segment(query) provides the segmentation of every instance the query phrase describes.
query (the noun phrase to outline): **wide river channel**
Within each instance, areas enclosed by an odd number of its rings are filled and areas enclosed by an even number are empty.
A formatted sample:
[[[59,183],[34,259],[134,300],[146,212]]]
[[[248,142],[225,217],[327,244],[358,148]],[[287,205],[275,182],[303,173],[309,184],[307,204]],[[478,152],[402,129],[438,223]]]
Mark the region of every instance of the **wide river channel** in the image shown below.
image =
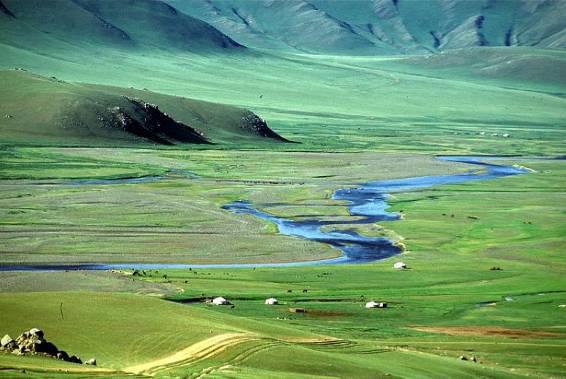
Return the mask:
[[[51,264],[47,265],[27,264],[18,264],[0,265],[0,271],[51,271],[74,270],[148,269],[195,268],[238,268],[261,267],[283,267],[330,264],[347,264],[366,263],[386,258],[400,253],[401,249],[388,239],[381,237],[367,237],[347,229],[353,225],[371,224],[386,220],[399,220],[401,215],[387,211],[389,206],[387,202],[389,194],[412,191],[439,185],[456,184],[472,181],[492,179],[527,173],[525,168],[483,162],[489,157],[455,156],[446,156],[437,158],[446,161],[465,163],[471,166],[468,172],[458,174],[438,176],[427,176],[367,182],[355,188],[335,190],[332,199],[345,201],[351,217],[342,217],[339,221],[335,220],[329,221],[316,218],[296,221],[277,217],[254,208],[250,202],[242,200],[227,204],[222,208],[237,214],[248,214],[275,224],[280,234],[327,244],[337,249],[342,253],[340,257],[332,259],[283,263],[243,264],[199,264],[143,263],[89,264]],[[144,178],[128,179],[107,180],[102,183],[95,181],[85,181],[77,184],[143,183]],[[159,177],[149,177],[148,180],[159,180]]]

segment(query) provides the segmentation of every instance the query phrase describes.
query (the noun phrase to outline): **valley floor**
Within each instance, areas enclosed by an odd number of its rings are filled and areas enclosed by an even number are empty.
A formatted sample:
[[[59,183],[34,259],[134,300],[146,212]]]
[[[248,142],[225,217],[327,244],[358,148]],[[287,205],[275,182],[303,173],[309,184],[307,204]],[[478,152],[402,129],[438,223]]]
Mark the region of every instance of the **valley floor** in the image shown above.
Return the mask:
[[[2,42],[1,69],[20,67],[45,77],[65,99],[76,81],[89,92],[90,83],[117,87],[111,91],[146,94],[150,103],[172,95],[245,107],[265,119],[273,130],[298,144],[264,143],[220,133],[217,145],[159,147],[147,144],[113,146],[67,139],[64,128],[42,129],[30,138],[18,125],[31,126],[10,114],[12,109],[41,123],[44,114],[27,111],[41,108],[27,95],[24,110],[16,97],[18,82],[0,95],[0,264],[149,262],[196,263],[255,263],[299,261],[337,257],[338,251],[319,243],[278,235],[273,224],[223,210],[221,206],[236,200],[249,200],[262,211],[297,220],[315,216],[338,219],[348,216],[345,204],[331,199],[332,192],[372,180],[458,173],[471,169],[467,165],[438,161],[434,155],[505,155],[507,164],[518,164],[532,170],[526,175],[426,189],[390,196],[391,211],[403,214],[403,220],[351,227],[367,236],[384,236],[402,241],[408,249],[401,255],[369,264],[274,268],[74,272],[0,272],[0,334],[15,337],[28,328],[40,327],[57,347],[86,359],[97,357],[98,367],[79,366],[42,357],[0,353],[0,376],[45,378],[154,376],[190,378],[313,378],[332,377],[355,378],[397,377],[465,378],[564,377],[566,357],[565,291],[566,179],[564,69],[566,59],[562,51],[530,48],[456,50],[435,56],[405,57],[356,57],[263,52],[221,55],[138,50],[127,53],[100,45],[76,49],[29,50]],[[212,306],[204,300],[224,295],[234,306]],[[185,101],[179,99],[159,107],[172,115]],[[368,300],[388,303],[386,309],[365,309]],[[267,306],[263,301],[273,295],[281,305]],[[408,270],[392,269],[399,259],[408,264]],[[290,308],[305,308],[305,313],[290,312]]]
[[[404,214],[403,220],[360,228],[362,234],[400,236],[409,249],[400,256],[370,264],[288,268],[149,270],[134,276],[130,272],[0,272],[0,332],[14,336],[31,327],[41,327],[57,346],[86,358],[96,356],[100,368],[87,368],[44,358],[0,354],[0,376],[54,377],[146,374],[180,377],[427,377],[561,377],[565,350],[563,315],[566,300],[563,259],[565,162],[557,159],[515,158],[518,163],[533,170],[528,175],[438,187],[392,196],[392,210]],[[334,190],[372,179],[381,179],[468,171],[468,166],[439,161],[430,156],[393,153],[319,153],[211,150],[52,148],[4,148],[1,186],[2,262],[48,263],[79,262],[274,262],[336,256],[336,251],[318,243],[279,236],[273,226],[253,218],[222,211],[221,204],[238,199],[248,199],[265,211],[293,219],[314,215],[343,218],[347,208],[328,197]],[[163,180],[132,183],[111,182],[115,179],[148,176],[164,176]],[[235,306],[213,307],[202,300],[216,296],[226,296]],[[387,309],[364,309],[368,300],[387,301]],[[411,269],[396,271],[391,265],[402,259]],[[282,305],[265,306],[264,299],[276,296]],[[288,308],[306,308],[305,314],[291,313]]]

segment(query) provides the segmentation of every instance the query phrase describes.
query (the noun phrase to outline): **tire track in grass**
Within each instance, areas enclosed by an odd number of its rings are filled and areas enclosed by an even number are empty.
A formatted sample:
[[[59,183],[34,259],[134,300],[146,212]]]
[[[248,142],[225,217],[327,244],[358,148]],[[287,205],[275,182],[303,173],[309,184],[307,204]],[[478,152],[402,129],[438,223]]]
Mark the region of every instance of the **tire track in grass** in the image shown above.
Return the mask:
[[[141,364],[124,368],[124,371],[136,374],[142,374],[155,375],[157,372],[194,363],[211,357],[220,353],[228,348],[249,340],[258,339],[258,337],[252,334],[240,333],[225,333],[203,340],[173,354],[156,360]]]
[[[218,364],[207,367],[190,376],[193,378],[201,378],[215,371],[225,369],[236,366],[249,358],[255,354],[268,350],[274,347],[289,344],[309,345],[314,344],[339,343],[343,340],[336,340],[327,338],[290,341],[262,337],[251,333],[225,333],[205,339],[177,352],[162,358],[141,364],[130,366],[123,369],[127,373],[150,375],[152,376],[162,372],[189,365],[193,365],[214,357],[222,353],[228,349],[237,345],[252,341],[258,341],[253,345],[245,348],[234,357]]]
[[[234,357],[226,361],[213,366],[207,367],[203,369],[194,376],[195,379],[202,379],[216,371],[220,371],[229,369],[234,367],[248,359],[252,356],[258,353],[266,351],[276,346],[280,346],[282,342],[275,340],[264,340],[258,345],[254,345],[242,351]]]

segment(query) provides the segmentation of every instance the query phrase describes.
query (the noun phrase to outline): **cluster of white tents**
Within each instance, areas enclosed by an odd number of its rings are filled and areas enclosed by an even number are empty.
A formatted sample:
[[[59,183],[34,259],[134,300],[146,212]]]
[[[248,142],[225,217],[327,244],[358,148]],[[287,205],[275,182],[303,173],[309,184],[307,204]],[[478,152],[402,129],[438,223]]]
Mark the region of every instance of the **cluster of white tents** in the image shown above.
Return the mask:
[[[388,303],[381,302],[370,301],[366,303],[365,308],[386,308]],[[222,297],[215,297],[212,301],[212,305],[229,305],[231,304],[226,298]],[[409,268],[404,262],[396,262],[393,266],[393,268],[401,270]],[[280,302],[275,298],[271,297],[266,299],[264,303],[266,305],[276,305]]]
[[[371,309],[372,308],[387,308],[387,303],[383,302],[370,301],[366,303],[365,308]],[[403,262],[397,262],[392,266],[396,269],[401,270],[407,269],[409,267]]]
[[[222,297],[215,297],[212,301],[211,303],[214,305],[229,305],[231,304],[226,298]],[[279,303],[277,299],[275,298],[269,298],[265,300],[265,304],[268,305],[276,305]]]

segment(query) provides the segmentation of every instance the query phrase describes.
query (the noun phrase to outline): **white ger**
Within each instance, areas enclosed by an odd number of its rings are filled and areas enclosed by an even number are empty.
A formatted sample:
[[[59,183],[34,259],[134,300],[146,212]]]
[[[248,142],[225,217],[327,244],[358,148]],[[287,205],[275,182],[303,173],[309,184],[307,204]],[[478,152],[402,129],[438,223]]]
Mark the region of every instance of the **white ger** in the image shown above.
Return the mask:
[[[392,266],[396,269],[406,269],[407,267],[407,265],[403,262],[397,262]]]
[[[387,307],[387,303],[371,301],[366,303],[365,307],[369,309],[372,308],[385,308]]]
[[[278,304],[278,300],[275,298],[269,298],[265,300],[265,305],[276,305]]]
[[[212,300],[212,304],[217,305],[227,305],[229,304],[228,300],[222,297],[217,297]]]

